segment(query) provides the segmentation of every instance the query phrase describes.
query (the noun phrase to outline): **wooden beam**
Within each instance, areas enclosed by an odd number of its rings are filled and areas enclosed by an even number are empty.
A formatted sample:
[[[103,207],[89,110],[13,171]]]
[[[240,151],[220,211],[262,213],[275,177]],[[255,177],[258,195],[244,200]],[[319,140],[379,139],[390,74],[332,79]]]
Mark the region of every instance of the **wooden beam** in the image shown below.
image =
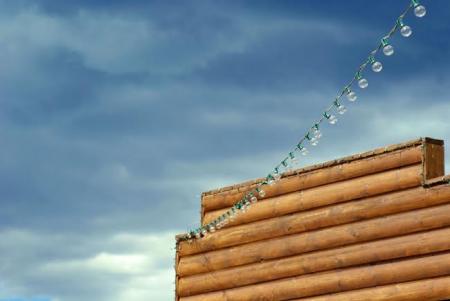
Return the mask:
[[[414,147],[405,149],[390,153],[386,153],[375,157],[369,157],[363,160],[357,160],[333,166],[328,168],[318,169],[303,173],[282,178],[277,185],[270,186],[265,189],[267,198],[284,194],[291,192],[354,178],[414,164],[421,162],[423,156],[422,147]],[[243,197],[248,190],[254,187],[254,185],[248,185],[229,191],[213,194],[207,194],[202,196],[202,209],[205,213],[211,211],[230,207]]]
[[[450,277],[438,277],[440,278],[435,278],[397,284],[364,289],[342,293],[309,298],[297,299],[293,301],[365,301],[369,300],[374,301],[441,301],[450,299]]]
[[[450,185],[442,185],[430,189],[426,189],[422,187],[413,188],[396,192],[331,206],[324,207],[317,209],[263,220],[220,230],[201,239],[190,242],[185,241],[179,243],[178,248],[180,256],[186,256],[262,240],[334,226],[401,212],[442,204],[450,201]]]
[[[423,155],[422,161],[423,165],[424,185],[428,180],[435,178],[444,176],[445,172],[445,164],[444,145],[435,143],[425,142],[422,147]]]
[[[352,200],[381,194],[398,190],[405,189],[421,185],[422,181],[422,168],[420,164],[416,164],[398,169],[365,176],[345,181],[329,184],[300,191],[286,194],[263,200],[253,205],[249,211],[242,215],[238,215],[236,219],[228,225],[228,227],[288,214]],[[208,223],[223,214],[226,210],[219,210],[206,213],[204,219],[204,223]]]
[[[227,290],[180,298],[180,301],[242,301],[275,300],[289,300],[297,298],[316,296],[326,294],[342,292],[403,282],[407,282],[436,277],[450,276],[450,252],[438,255],[430,256],[387,263],[353,268],[321,273],[301,276]]]
[[[182,297],[243,286],[290,277],[359,265],[405,257],[421,255],[450,250],[450,228],[437,230],[365,243],[334,249],[304,254],[296,256],[222,270],[180,278],[178,289],[178,295]]]
[[[301,254],[307,252],[320,250],[391,237],[427,230],[450,226],[450,204],[407,212],[364,221],[303,233],[262,241],[255,242],[243,245],[195,255],[180,257],[177,274],[181,277],[202,273],[278,258]]]

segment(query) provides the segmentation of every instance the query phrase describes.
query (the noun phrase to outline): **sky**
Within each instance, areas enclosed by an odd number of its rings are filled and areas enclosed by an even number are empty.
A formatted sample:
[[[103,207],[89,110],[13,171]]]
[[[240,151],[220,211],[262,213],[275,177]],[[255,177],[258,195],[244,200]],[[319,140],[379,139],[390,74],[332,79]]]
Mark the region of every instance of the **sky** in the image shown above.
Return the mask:
[[[266,175],[298,141],[348,81],[407,5],[408,1],[321,1],[307,0],[217,1],[34,0],[0,0],[0,238],[0,301],[125,301],[174,300],[174,236],[198,225],[201,192]],[[409,14],[404,21],[414,29],[410,39],[396,35],[391,41],[396,53],[391,57],[378,56],[384,67],[381,73],[365,72],[370,86],[365,90],[355,89],[359,97],[355,103],[344,102],[349,111],[332,126],[323,126],[323,140],[300,162],[303,166],[425,136],[450,141],[450,90],[450,0],[422,1],[429,13],[421,20]]]

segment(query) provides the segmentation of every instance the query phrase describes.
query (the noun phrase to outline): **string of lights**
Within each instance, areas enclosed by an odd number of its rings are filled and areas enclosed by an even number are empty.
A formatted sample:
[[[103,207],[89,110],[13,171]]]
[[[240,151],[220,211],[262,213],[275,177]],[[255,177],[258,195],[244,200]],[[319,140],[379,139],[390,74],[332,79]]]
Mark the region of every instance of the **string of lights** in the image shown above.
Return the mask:
[[[265,196],[264,186],[268,185],[272,185],[281,179],[282,173],[289,170],[294,166],[298,164],[298,156],[307,156],[308,152],[306,145],[317,146],[322,135],[321,126],[326,121],[332,125],[336,124],[338,120],[335,114],[343,115],[347,110],[341,99],[345,96],[350,103],[357,101],[357,94],[352,88],[356,82],[360,89],[366,89],[370,83],[363,75],[366,68],[369,64],[373,72],[378,73],[382,71],[383,67],[382,63],[376,59],[376,56],[381,50],[385,56],[390,56],[394,54],[394,48],[390,42],[391,38],[398,30],[403,37],[410,37],[412,34],[412,28],[404,23],[404,18],[412,9],[416,17],[423,18],[426,14],[426,8],[420,4],[419,0],[411,0],[408,6],[405,10],[397,19],[395,24],[392,28],[380,41],[379,45],[373,50],[369,54],[366,60],[360,65],[351,81],[344,87],[333,101],[322,114],[320,118],[308,129],[306,133],[295,146],[279,164],[260,182],[231,208],[210,223],[190,231],[181,237],[180,240],[188,240],[199,239],[223,227],[236,218],[237,215],[245,213],[252,205]]]

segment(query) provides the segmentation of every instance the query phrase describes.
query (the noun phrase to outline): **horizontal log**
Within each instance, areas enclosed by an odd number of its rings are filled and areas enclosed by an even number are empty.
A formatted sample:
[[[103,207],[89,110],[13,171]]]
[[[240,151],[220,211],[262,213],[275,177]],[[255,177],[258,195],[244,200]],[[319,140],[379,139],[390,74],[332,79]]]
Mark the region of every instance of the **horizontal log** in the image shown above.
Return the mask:
[[[450,275],[450,253],[443,254],[413,259],[404,260],[376,265],[366,266],[308,275],[290,278],[232,289],[187,297],[180,298],[180,301],[238,301],[277,300],[290,300],[294,298],[307,297],[340,292],[417,280]]]
[[[267,188],[266,191],[267,197],[271,197],[299,190],[318,186],[362,176],[387,170],[394,169],[421,162],[422,158],[422,147],[413,147],[377,156],[354,161],[326,168],[319,169],[283,178],[278,184]],[[252,188],[252,184],[248,186],[220,193],[205,195],[202,198],[202,207],[205,212],[230,207],[240,199],[248,189]]]
[[[415,165],[349,180],[321,186],[283,195],[276,197],[264,200],[252,205],[249,211],[244,214],[238,215],[234,222],[228,224],[231,226],[288,214],[333,204],[341,203],[350,200],[377,195],[393,191],[419,186],[422,181],[421,173],[422,169],[421,164]],[[207,213],[204,218],[204,223],[208,223],[225,212],[221,210]]]
[[[180,278],[178,285],[178,295],[182,297],[237,287],[312,273],[395,259],[404,257],[421,255],[450,250],[450,228],[446,228],[428,232],[415,234],[334,249],[316,252],[260,263],[253,264],[187,277]]]
[[[178,246],[178,251],[180,256],[190,255],[266,239],[314,230],[318,229],[396,213],[417,209],[450,202],[450,185],[444,185],[427,189],[422,187],[418,187],[397,192],[364,199],[353,202],[346,203],[293,214],[264,220],[248,224],[241,225],[220,230],[194,242],[180,242]]]
[[[407,212],[369,220],[298,234],[262,241],[255,242],[243,245],[180,258],[177,271],[179,276],[185,276],[214,271],[226,268],[277,258],[285,257],[313,251],[327,249],[357,243],[402,235],[419,231],[440,228],[450,225],[450,204]]]
[[[365,301],[369,300],[374,301],[435,301],[450,299],[450,277],[439,277],[430,279],[408,282],[397,284],[378,287],[358,290],[342,293],[309,298],[297,299],[293,301]]]

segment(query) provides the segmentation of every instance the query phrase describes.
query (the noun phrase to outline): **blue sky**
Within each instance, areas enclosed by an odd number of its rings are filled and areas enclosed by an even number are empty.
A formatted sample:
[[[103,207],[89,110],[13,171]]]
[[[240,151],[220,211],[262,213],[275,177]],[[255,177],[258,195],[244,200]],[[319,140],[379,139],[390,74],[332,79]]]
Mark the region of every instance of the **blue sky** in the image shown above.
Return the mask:
[[[0,0],[0,253],[0,300],[113,301],[173,300],[173,259],[174,235],[196,225],[199,219],[199,195],[203,191],[265,175],[297,141],[352,76],[361,62],[390,28],[409,1],[287,1],[53,1]],[[413,28],[413,35],[408,40],[397,35],[392,41],[396,51],[393,57],[380,57],[385,67],[379,75],[368,71],[369,89],[358,92],[358,100],[334,127],[325,127],[322,141],[301,164],[306,165],[422,136],[431,136],[449,141],[450,85],[450,2],[446,0],[424,1],[428,15],[421,20],[409,14],[405,21]]]

